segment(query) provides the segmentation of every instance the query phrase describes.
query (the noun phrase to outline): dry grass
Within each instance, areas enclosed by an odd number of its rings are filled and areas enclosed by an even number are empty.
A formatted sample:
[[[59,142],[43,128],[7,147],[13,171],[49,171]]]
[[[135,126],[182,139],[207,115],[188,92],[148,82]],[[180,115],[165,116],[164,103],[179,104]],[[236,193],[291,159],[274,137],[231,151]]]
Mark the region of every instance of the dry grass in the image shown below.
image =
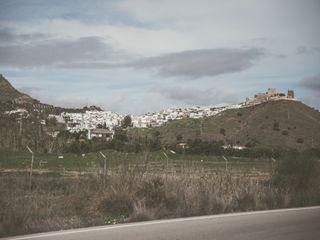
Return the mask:
[[[288,207],[299,205],[294,199],[298,193],[283,187],[277,187],[271,184],[271,179],[259,179],[244,175],[240,177],[234,177],[228,174],[219,174],[207,173],[198,169],[186,169],[178,173],[174,172],[168,173],[154,173],[138,167],[133,169],[121,168],[108,172],[105,187],[101,175],[87,175],[76,178],[53,177],[47,176],[35,176],[31,193],[27,187],[27,176],[14,174],[0,175],[0,186],[1,193],[0,202],[0,236],[4,236],[90,226],[114,223],[191,216],[243,211],[258,210]],[[310,197],[302,204],[307,205],[317,203],[318,199]]]

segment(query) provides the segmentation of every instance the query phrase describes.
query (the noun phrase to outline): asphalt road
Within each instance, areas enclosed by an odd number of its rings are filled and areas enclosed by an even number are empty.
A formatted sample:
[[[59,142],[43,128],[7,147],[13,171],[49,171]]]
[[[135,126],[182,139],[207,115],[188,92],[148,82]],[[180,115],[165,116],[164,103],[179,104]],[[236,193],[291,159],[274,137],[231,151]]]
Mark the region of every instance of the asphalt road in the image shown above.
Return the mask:
[[[315,240],[320,240],[320,206],[314,207],[265,211],[216,215],[200,217],[184,218],[168,220],[144,222],[109,226],[86,228],[21,236],[10,238],[18,240],[33,239],[55,240],[59,239],[72,240],[82,240],[87,239],[98,240],[117,239],[122,240],[126,239],[131,240],[155,239],[162,240],[166,239],[175,240],[179,239],[188,240],[209,240],[217,239],[230,240],[234,239],[238,240],[249,239],[259,240],[268,239],[294,240],[298,239]]]

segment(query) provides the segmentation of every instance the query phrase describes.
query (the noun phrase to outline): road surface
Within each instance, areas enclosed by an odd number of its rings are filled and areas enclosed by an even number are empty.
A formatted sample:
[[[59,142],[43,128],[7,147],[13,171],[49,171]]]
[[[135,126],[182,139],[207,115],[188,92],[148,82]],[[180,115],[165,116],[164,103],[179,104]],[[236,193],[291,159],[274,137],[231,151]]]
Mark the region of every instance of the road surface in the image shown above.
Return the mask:
[[[13,237],[7,239],[24,240],[30,239],[37,240],[55,240],[59,239],[70,240],[83,240],[87,239],[98,240],[107,240],[111,239],[128,240],[137,240],[152,239],[162,240],[166,239],[175,240],[181,239],[186,240],[212,240],[217,239],[230,240],[234,239],[239,240],[247,239],[258,240],[269,239],[294,240],[299,239],[316,240],[320,240],[320,206],[314,207],[276,210],[227,214],[166,220],[114,225],[110,226],[94,227],[45,233]]]

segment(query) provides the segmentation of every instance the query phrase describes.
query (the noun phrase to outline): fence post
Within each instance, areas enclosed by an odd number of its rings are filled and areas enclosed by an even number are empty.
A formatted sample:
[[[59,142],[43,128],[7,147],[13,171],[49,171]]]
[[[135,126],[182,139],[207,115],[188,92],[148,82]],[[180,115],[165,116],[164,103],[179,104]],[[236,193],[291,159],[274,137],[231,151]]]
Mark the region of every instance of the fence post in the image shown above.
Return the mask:
[[[31,161],[30,171],[29,180],[29,188],[31,192],[32,190],[32,179],[33,169],[34,157],[34,153],[26,144],[26,147],[31,154],[32,154]]]

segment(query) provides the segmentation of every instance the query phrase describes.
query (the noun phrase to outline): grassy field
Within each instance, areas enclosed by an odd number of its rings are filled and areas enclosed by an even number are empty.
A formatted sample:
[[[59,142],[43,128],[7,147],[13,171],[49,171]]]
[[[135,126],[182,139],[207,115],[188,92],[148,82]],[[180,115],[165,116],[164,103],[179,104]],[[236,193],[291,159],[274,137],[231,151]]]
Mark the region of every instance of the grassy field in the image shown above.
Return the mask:
[[[292,160],[279,167],[269,159],[228,158],[228,172],[223,158],[215,156],[187,155],[177,154],[167,151],[166,155],[162,152],[130,153],[117,152],[108,150],[103,152],[107,157],[107,173],[103,176],[103,157],[98,153],[90,153],[83,156],[67,154],[61,160],[57,155],[41,154],[35,154],[34,173],[31,186],[29,183],[29,174],[31,154],[26,152],[16,152],[1,150],[0,158],[0,237],[30,233],[136,221],[204,215],[222,213],[314,205],[320,203],[320,171],[318,161],[304,161]]]
[[[238,173],[258,174],[265,175],[272,171],[273,162],[269,159],[256,159],[244,158],[228,157],[227,165],[224,158],[218,156],[194,155],[175,154],[169,151],[148,152],[136,153],[127,153],[107,150],[102,152],[106,157],[106,164],[108,170],[122,166],[134,167],[135,166],[144,167],[151,171],[165,170],[170,171],[180,171],[184,168],[204,169],[209,172],[223,172],[227,169],[229,172]],[[51,172],[60,173],[72,171],[81,172],[101,172],[104,164],[104,158],[98,153],[89,153],[84,155],[68,154],[63,155],[63,160],[58,155],[46,154],[36,154],[34,160],[34,167],[35,172]],[[31,158],[31,154],[26,152],[17,152],[2,150],[0,152],[0,171],[28,171],[30,168]]]

